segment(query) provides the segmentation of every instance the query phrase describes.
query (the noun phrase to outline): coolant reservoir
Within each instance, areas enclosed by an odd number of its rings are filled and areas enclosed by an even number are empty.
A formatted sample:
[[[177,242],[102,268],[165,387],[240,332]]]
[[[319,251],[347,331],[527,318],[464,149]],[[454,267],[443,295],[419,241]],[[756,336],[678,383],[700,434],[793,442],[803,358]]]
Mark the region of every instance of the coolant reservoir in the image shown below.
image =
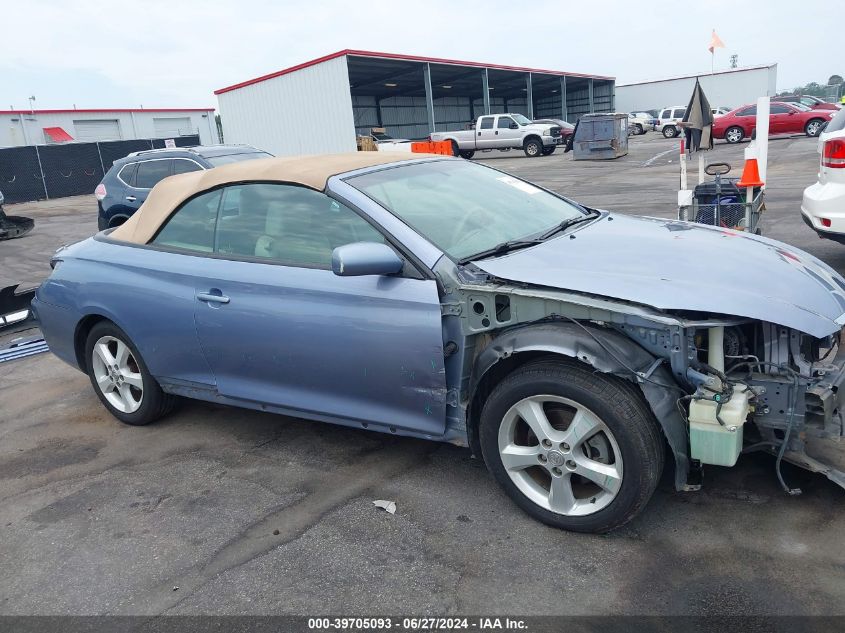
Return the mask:
[[[730,399],[722,403],[719,416],[725,425],[721,425],[716,416],[717,402],[712,399],[691,400],[689,415],[691,457],[701,461],[701,463],[724,466],[734,466],[741,452],[743,443],[743,427],[750,410],[750,398],[755,394],[744,385],[737,384]]]

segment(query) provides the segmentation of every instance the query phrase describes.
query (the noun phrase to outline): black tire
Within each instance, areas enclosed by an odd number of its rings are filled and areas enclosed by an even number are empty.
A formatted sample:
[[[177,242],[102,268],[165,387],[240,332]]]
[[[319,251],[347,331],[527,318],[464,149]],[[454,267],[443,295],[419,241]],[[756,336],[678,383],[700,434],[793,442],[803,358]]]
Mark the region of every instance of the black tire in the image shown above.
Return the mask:
[[[523,147],[524,153],[528,158],[542,156],[543,148],[542,142],[539,138],[533,137],[525,140]]]
[[[745,133],[742,127],[736,126],[732,126],[725,131],[724,138],[729,144],[735,144],[740,142],[744,139]]]
[[[553,147],[545,148],[541,151],[543,156],[547,156],[552,155],[555,151],[557,147],[555,146],[551,146]]]
[[[468,160],[472,158],[473,157],[475,152],[473,151],[461,151],[460,154],[461,157]]]
[[[454,157],[458,157],[460,156],[460,152],[458,144],[456,141],[452,141],[452,149],[453,155]]]
[[[821,119],[810,119],[805,126],[804,130],[806,135],[811,138],[816,137],[820,134],[824,126],[825,122]]]
[[[675,138],[678,134],[677,128],[673,125],[668,125],[664,127],[662,132],[665,138]]]
[[[482,453],[489,470],[515,503],[535,519],[554,527],[581,532],[602,533],[624,525],[640,512],[652,495],[660,478],[664,461],[663,438],[657,422],[638,388],[622,379],[598,373],[577,361],[563,360],[544,360],[521,366],[498,384],[486,401],[482,410],[479,437]],[[620,452],[623,464],[622,480],[615,497],[603,508],[591,514],[567,516],[542,507],[527,497],[512,480],[503,464],[499,450],[499,430],[508,411],[517,403],[528,397],[547,394],[573,401],[595,413],[611,431]]]
[[[645,132],[641,124],[635,123],[633,127],[634,129],[634,135],[643,135]]]
[[[120,421],[133,426],[140,426],[152,423],[171,412],[178,400],[176,396],[164,393],[160,386],[150,373],[137,349],[126,334],[111,321],[101,321],[94,325],[87,337],[85,347],[86,369],[95,392],[100,400],[109,412]],[[124,343],[129,349],[143,381],[142,397],[139,408],[131,413],[120,411],[109,401],[99,386],[95,377],[93,357],[95,344],[104,337],[111,337]]]

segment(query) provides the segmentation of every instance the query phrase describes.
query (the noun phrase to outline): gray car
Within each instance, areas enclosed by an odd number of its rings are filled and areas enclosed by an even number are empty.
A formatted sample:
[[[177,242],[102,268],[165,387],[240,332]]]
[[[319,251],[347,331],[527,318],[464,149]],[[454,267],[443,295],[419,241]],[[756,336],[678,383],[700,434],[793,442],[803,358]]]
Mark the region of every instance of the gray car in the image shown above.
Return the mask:
[[[761,450],[773,454],[773,469],[788,492],[779,465],[786,460],[845,485],[845,477],[826,460],[842,435],[845,359],[838,355],[840,331],[845,320],[845,279],[811,255],[762,237],[671,220],[630,217],[586,207],[506,173],[460,159],[363,152],[347,156],[254,160],[166,178],[155,187],[141,210],[121,226],[59,251],[33,303],[51,352],[88,374],[96,395],[114,416],[129,424],[147,424],[166,414],[184,396],[376,431],[468,445],[517,504],[536,519],[565,529],[600,532],[625,524],[647,504],[666,465],[678,490],[697,489],[704,464],[732,467],[744,451]]]

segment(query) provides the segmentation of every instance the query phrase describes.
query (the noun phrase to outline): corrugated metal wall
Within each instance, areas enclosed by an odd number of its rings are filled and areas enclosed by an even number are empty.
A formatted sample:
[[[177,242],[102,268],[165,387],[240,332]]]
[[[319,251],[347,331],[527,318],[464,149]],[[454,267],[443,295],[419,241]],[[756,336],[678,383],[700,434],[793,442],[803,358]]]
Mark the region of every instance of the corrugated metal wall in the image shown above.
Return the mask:
[[[218,95],[224,136],[227,143],[247,143],[268,151],[278,156],[356,151],[355,128],[346,57],[343,56],[290,73]]]
[[[776,92],[776,82],[777,64],[767,67],[712,74],[707,73],[699,76],[701,86],[713,107],[721,106],[731,108],[754,102],[761,96],[774,96]],[[696,78],[694,76],[675,79],[618,86],[616,90],[617,110],[625,112],[642,111],[678,105],[686,105],[691,97]]]

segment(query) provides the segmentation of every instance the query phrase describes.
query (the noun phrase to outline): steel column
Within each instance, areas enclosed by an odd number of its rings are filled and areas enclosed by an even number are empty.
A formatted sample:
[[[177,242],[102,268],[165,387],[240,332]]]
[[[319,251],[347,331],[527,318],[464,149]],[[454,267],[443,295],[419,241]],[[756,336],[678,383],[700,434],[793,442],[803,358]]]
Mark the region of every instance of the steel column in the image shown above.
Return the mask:
[[[589,110],[590,114],[594,112],[594,90],[593,79],[589,77],[588,82],[588,90]]]
[[[491,114],[490,102],[488,70],[485,67],[482,72],[483,101],[484,114],[487,115]]]
[[[561,76],[560,81],[560,91],[562,103],[561,110],[561,116],[564,121],[568,121],[567,93],[567,85],[566,76]]]
[[[529,72],[526,79],[526,97],[528,114],[528,118],[532,120],[534,119],[533,97],[532,74]]]
[[[434,104],[433,103],[433,92],[431,82],[430,64],[426,61],[424,68],[424,78],[426,102],[428,121],[429,133],[435,132]]]

